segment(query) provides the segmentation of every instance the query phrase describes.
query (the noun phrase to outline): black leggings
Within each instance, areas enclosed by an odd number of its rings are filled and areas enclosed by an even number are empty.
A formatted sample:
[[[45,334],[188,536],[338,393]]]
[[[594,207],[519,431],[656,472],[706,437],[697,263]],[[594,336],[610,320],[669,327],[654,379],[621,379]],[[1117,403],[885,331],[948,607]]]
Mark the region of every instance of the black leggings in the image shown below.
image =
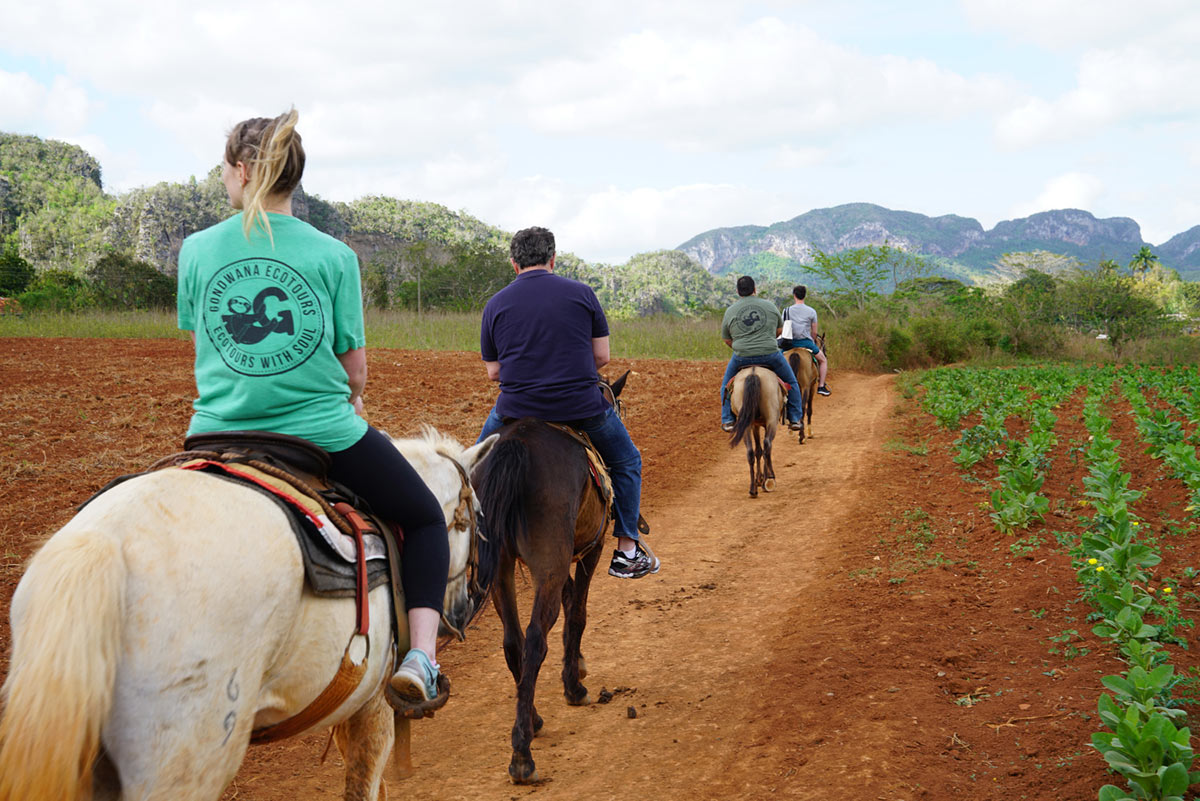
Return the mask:
[[[363,499],[374,513],[399,525],[403,529],[404,539],[401,579],[408,608],[425,607],[442,611],[449,567],[448,533],[440,504],[421,478],[387,437],[370,426],[367,431],[357,443],[344,450],[331,453],[332,463],[330,478],[342,484]]]

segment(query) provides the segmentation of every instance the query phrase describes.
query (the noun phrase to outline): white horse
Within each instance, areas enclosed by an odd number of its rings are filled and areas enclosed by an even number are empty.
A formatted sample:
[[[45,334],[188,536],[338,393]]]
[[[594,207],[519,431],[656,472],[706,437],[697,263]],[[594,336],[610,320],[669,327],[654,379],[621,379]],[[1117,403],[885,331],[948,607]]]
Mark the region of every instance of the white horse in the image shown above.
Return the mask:
[[[46,542],[31,560],[11,602],[12,654],[0,723],[0,801],[73,801],[80,798],[217,800],[242,764],[252,731],[288,719],[318,697],[336,673],[356,623],[355,600],[317,598],[306,588],[299,548],[283,511],[256,491],[204,473],[166,469],[132,479],[99,496]],[[393,640],[388,586],[369,592],[370,648],[359,645],[352,658],[368,660],[365,676],[350,698],[318,724],[332,727],[346,764],[345,799],[377,799],[398,724],[383,697]],[[463,486],[456,460],[468,473],[490,448],[496,437],[467,449],[427,427],[422,438],[395,442],[442,504],[451,527]],[[445,616],[461,630],[472,614],[465,570],[470,551],[469,528],[450,529],[450,581],[445,596]]]

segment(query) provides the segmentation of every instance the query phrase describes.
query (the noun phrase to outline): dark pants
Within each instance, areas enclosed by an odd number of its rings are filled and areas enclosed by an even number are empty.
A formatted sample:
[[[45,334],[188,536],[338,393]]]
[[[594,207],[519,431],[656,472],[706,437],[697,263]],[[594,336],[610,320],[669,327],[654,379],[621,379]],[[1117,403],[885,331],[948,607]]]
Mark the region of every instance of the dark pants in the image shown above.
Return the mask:
[[[331,453],[332,463],[330,478],[342,484],[365,501],[373,512],[401,527],[404,534],[401,580],[408,608],[426,607],[442,611],[449,567],[448,533],[440,504],[419,475],[387,437],[370,426],[363,437],[348,449]]]

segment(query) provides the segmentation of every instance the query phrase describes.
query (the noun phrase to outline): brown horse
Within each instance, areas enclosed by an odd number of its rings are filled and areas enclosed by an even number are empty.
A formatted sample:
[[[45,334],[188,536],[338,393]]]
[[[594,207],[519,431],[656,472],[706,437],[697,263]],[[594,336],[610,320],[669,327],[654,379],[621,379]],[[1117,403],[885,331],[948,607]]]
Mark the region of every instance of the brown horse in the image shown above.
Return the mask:
[[[753,366],[741,369],[732,380],[731,408],[736,417],[730,444],[731,449],[744,439],[750,471],[750,497],[757,497],[760,485],[766,492],[775,490],[775,477],[772,461],[772,443],[783,417],[787,391],[772,369],[760,366]]]
[[[473,478],[482,506],[487,532],[479,554],[479,593],[491,592],[493,603],[503,624],[503,651],[517,688],[516,718],[512,731],[512,758],[507,772],[515,784],[528,784],[540,780],[530,751],[531,739],[544,723],[533,704],[537,678],[547,652],[547,638],[562,608],[565,617],[562,680],[568,705],[586,705],[592,701],[581,681],[587,673],[579,648],[586,623],[586,606],[590,582],[602,552],[610,517],[593,483],[585,448],[569,434],[540,420],[525,418],[505,425],[487,459],[476,470]],[[517,560],[526,564],[535,589],[529,626],[522,632],[517,610],[514,571]],[[626,380],[628,372],[610,386],[614,407]]]
[[[786,356],[800,387],[802,412],[801,427],[798,435],[799,443],[804,444],[805,440],[812,437],[812,414],[814,397],[818,385],[819,373],[814,355],[807,348],[795,348],[787,352]],[[823,353],[825,349],[825,337],[818,334],[817,342]]]

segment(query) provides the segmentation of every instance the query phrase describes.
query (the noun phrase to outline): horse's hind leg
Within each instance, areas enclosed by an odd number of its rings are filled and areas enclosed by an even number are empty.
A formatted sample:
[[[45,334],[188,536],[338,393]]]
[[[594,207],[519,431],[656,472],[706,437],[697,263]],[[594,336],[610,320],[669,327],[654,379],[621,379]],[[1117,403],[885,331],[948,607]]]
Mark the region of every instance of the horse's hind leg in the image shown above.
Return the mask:
[[[564,647],[562,679],[567,702],[572,705],[586,705],[592,702],[585,686],[581,683],[586,674],[586,669],[581,652],[581,641],[586,624],[587,603],[591,580],[599,561],[601,547],[595,547],[577,563],[574,579],[568,578],[563,589],[563,606],[564,614],[563,643]]]
[[[526,631],[522,660],[522,673],[518,683],[516,719],[512,732],[513,753],[509,768],[509,776],[515,784],[536,783],[539,779],[530,750],[530,744],[533,736],[534,698],[538,676],[547,652],[547,636],[558,617],[563,587],[569,568],[564,567],[559,574],[540,574],[532,566],[536,588],[530,624]]]
[[[745,439],[745,445],[750,474],[750,486],[749,493],[752,498],[757,497],[758,484],[757,481],[754,443],[752,441],[752,437],[748,436]]]
[[[507,664],[515,684],[519,687],[523,670],[523,654],[525,646],[525,640],[518,613],[514,579],[515,559],[505,553],[501,559],[492,593],[493,603],[503,627],[503,650]],[[531,707],[532,725],[535,733],[543,727],[543,721],[537,713],[535,708]]]
[[[763,486],[764,490],[769,492],[775,490],[776,486],[776,479],[773,467],[772,455],[773,441],[775,431],[768,427],[764,435],[763,456],[763,473],[764,477]]]
[[[812,435],[811,429],[812,427],[812,415],[816,384],[815,381],[810,385],[810,391],[805,403],[805,408],[807,420],[807,437],[811,439]]]
[[[346,721],[334,727],[333,732],[334,741],[342,755],[346,771],[344,801],[377,801],[388,757],[394,743],[394,714],[385,701],[383,693],[379,691],[363,707]]]

